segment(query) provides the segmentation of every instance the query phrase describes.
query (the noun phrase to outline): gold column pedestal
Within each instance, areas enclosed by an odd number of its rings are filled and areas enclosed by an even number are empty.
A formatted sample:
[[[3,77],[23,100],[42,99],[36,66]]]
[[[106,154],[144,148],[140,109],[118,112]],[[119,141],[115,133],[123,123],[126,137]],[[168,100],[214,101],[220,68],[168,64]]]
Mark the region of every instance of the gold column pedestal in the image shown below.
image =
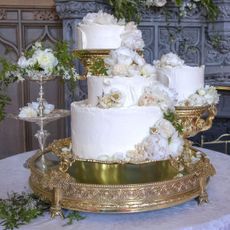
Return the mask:
[[[32,190],[42,198],[48,201],[52,204],[51,212],[52,216],[61,215],[61,208],[91,212],[105,212],[126,213],[153,210],[174,206],[197,197],[202,202],[207,200],[206,186],[209,177],[215,174],[215,170],[204,153],[196,162],[185,164],[183,170],[179,170],[177,163],[172,160],[160,161],[151,161],[139,164],[135,164],[122,162],[107,162],[77,159],[71,152],[63,152],[62,148],[69,146],[71,139],[64,139],[53,142],[46,150],[45,158],[46,170],[40,169],[41,152],[39,150],[29,161],[29,166],[31,170],[30,183]],[[196,151],[191,149],[195,157]]]
[[[87,78],[87,74],[94,64],[99,61],[103,61],[109,54],[111,50],[107,49],[97,50],[93,50],[93,49],[91,50],[74,50],[73,52],[75,55],[80,61],[84,67],[84,72],[82,76],[81,75],[81,80],[85,80]]]

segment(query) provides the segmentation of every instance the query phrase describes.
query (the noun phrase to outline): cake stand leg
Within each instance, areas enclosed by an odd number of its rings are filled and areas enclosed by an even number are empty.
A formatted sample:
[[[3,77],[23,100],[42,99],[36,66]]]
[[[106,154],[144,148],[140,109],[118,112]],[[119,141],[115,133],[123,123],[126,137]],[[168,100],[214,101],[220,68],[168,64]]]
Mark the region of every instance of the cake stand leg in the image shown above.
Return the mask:
[[[201,192],[199,198],[198,196],[198,201],[199,205],[206,203],[208,203],[208,192],[207,194],[205,187],[206,189],[206,179],[208,178],[204,177],[201,177],[200,180],[200,186]]]
[[[38,139],[39,146],[42,153],[41,158],[41,167],[43,170],[46,169],[45,161],[44,152],[46,141],[48,136],[50,135],[48,131],[46,130],[44,130],[44,125],[42,120],[41,119],[40,126],[40,130],[38,130],[36,134],[35,133],[35,137]]]
[[[61,197],[61,192],[59,188],[54,188],[54,195],[52,205],[50,209],[51,214],[51,218],[56,218],[54,217],[59,216],[64,219],[64,217],[61,207],[60,203]]]

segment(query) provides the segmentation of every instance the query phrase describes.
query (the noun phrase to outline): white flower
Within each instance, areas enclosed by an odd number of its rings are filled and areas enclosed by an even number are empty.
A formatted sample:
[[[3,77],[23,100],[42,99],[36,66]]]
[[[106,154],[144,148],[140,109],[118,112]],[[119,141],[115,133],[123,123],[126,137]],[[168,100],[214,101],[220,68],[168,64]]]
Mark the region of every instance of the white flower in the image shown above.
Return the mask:
[[[163,55],[162,56],[160,60],[156,61],[154,61],[154,65],[157,67],[163,67],[168,66],[173,67],[180,66],[184,65],[184,60],[180,59],[179,56],[171,52],[170,53]]]
[[[145,64],[142,66],[140,71],[142,76],[147,77],[153,77],[154,81],[156,78],[156,70],[154,66],[150,64],[146,64],[148,63]]]
[[[213,105],[218,103],[219,101],[219,96],[215,87],[211,86],[205,86],[205,88],[198,89],[195,93],[191,95],[185,100],[181,102],[179,102],[179,105],[184,106],[198,106]]]
[[[44,50],[36,50],[32,58],[36,58],[37,62],[41,68],[48,72],[52,73],[52,72],[54,68],[58,63],[58,61],[56,57],[54,55],[50,49],[46,49]]]
[[[52,112],[54,110],[55,106],[52,104],[48,104],[45,100],[44,105],[44,114],[48,114]],[[39,103],[37,102],[31,102],[33,103],[28,103],[28,106],[32,108],[38,112]]]
[[[26,56],[21,56],[18,61],[19,62],[17,62],[20,67],[25,68],[28,66],[28,62],[26,58],[24,57]]]
[[[117,64],[113,66],[111,73],[112,75],[117,76],[115,75],[122,76],[128,76],[128,70],[127,65],[121,64]]]
[[[134,57],[134,61],[137,65],[142,66],[146,63],[145,62],[144,58],[137,53],[136,53]]]
[[[156,123],[154,127],[158,127],[156,128],[158,133],[163,137],[167,139],[171,138],[176,131],[173,125],[168,120],[162,119],[160,120]]]
[[[121,40],[122,38],[121,45],[129,48],[133,50],[142,50],[144,47],[144,42],[142,38],[142,33],[141,31],[137,29],[137,25],[133,22],[129,22],[125,27],[124,33],[121,34]]]
[[[143,94],[140,98],[138,104],[139,106],[143,106],[154,105],[159,106],[163,112],[167,112],[168,110],[173,111],[176,103],[176,93],[172,90],[166,87],[162,84],[158,82],[155,82],[151,84],[151,86],[145,88],[145,90]]]
[[[22,107],[20,110],[20,112],[18,116],[21,118],[32,117],[37,117],[38,113],[37,115],[37,110],[30,106],[24,106],[26,107]]]
[[[168,147],[170,156],[172,156],[174,158],[178,156],[183,152],[183,148],[184,144],[183,138],[180,137],[176,131],[171,138],[169,142],[169,143]]]
[[[119,21],[112,15],[104,12],[100,10],[98,13],[88,13],[83,19],[81,23],[82,24],[94,24],[111,25],[123,25],[125,24],[125,20],[119,20]]]

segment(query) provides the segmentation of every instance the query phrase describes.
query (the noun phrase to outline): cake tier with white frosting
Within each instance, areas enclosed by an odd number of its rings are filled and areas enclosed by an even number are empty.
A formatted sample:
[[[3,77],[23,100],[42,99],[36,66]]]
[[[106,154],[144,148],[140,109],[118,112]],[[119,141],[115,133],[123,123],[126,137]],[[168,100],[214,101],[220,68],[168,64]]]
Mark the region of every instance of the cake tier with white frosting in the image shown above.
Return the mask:
[[[121,25],[108,25],[92,24],[86,25],[88,24],[80,24],[77,28],[77,33],[78,49],[115,49],[121,46],[121,35],[124,31],[125,26]]]
[[[88,101],[82,101],[80,102],[73,102],[71,105],[71,116],[72,138],[72,146],[74,154],[81,158],[90,159],[100,159],[104,156],[111,158],[116,154],[121,153],[126,153],[126,152],[134,149],[136,145],[142,142],[145,137],[149,135],[150,128],[163,116],[162,112],[158,106],[137,106],[117,108],[103,109],[96,107],[87,106]]]
[[[122,96],[122,106],[128,106],[137,105],[138,103],[139,98],[143,95],[144,91],[145,88],[149,86],[153,82],[153,78],[149,77],[144,77],[140,76],[134,77],[127,78],[129,77],[119,77],[121,76],[109,77],[106,78],[104,77],[91,76],[87,78],[88,84],[88,103],[93,106],[96,106],[100,97],[110,94],[114,92],[119,92]]]
[[[177,98],[178,102],[182,101],[186,99],[197,90],[203,87],[204,87],[204,73],[205,67],[203,66],[197,67],[193,67],[185,65],[180,65],[182,66],[167,66],[159,67],[157,68],[157,72],[158,80],[160,81],[170,88],[174,89],[175,90],[177,94]]]

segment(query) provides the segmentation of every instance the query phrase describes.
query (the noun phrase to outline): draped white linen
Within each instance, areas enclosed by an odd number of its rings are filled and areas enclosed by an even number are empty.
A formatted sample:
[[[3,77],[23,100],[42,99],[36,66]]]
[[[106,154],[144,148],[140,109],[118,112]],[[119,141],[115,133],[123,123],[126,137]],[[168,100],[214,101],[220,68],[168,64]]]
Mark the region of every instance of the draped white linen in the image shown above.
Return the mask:
[[[58,217],[52,220],[48,213],[34,220],[29,224],[21,227],[18,229],[29,230],[35,230],[40,229],[44,230],[57,229],[63,229],[70,230],[74,229],[83,230],[90,230],[92,229],[99,230],[103,229],[108,230],[134,230],[141,229],[172,230],[177,229],[182,230],[226,230],[230,229],[230,156],[204,149],[202,150],[208,155],[216,169],[217,173],[214,177],[212,177],[208,186],[208,193],[210,202],[201,206],[198,206],[195,200],[190,201],[178,206],[161,210],[129,214],[103,214],[99,213],[95,214],[91,213],[82,213],[82,215],[86,216],[86,219],[64,227],[65,222]],[[15,156],[0,160],[0,198],[5,198],[8,192],[13,192],[30,191],[28,183],[28,179],[30,174],[29,170],[24,168],[23,165],[27,158],[33,155],[35,151],[15,155]]]

